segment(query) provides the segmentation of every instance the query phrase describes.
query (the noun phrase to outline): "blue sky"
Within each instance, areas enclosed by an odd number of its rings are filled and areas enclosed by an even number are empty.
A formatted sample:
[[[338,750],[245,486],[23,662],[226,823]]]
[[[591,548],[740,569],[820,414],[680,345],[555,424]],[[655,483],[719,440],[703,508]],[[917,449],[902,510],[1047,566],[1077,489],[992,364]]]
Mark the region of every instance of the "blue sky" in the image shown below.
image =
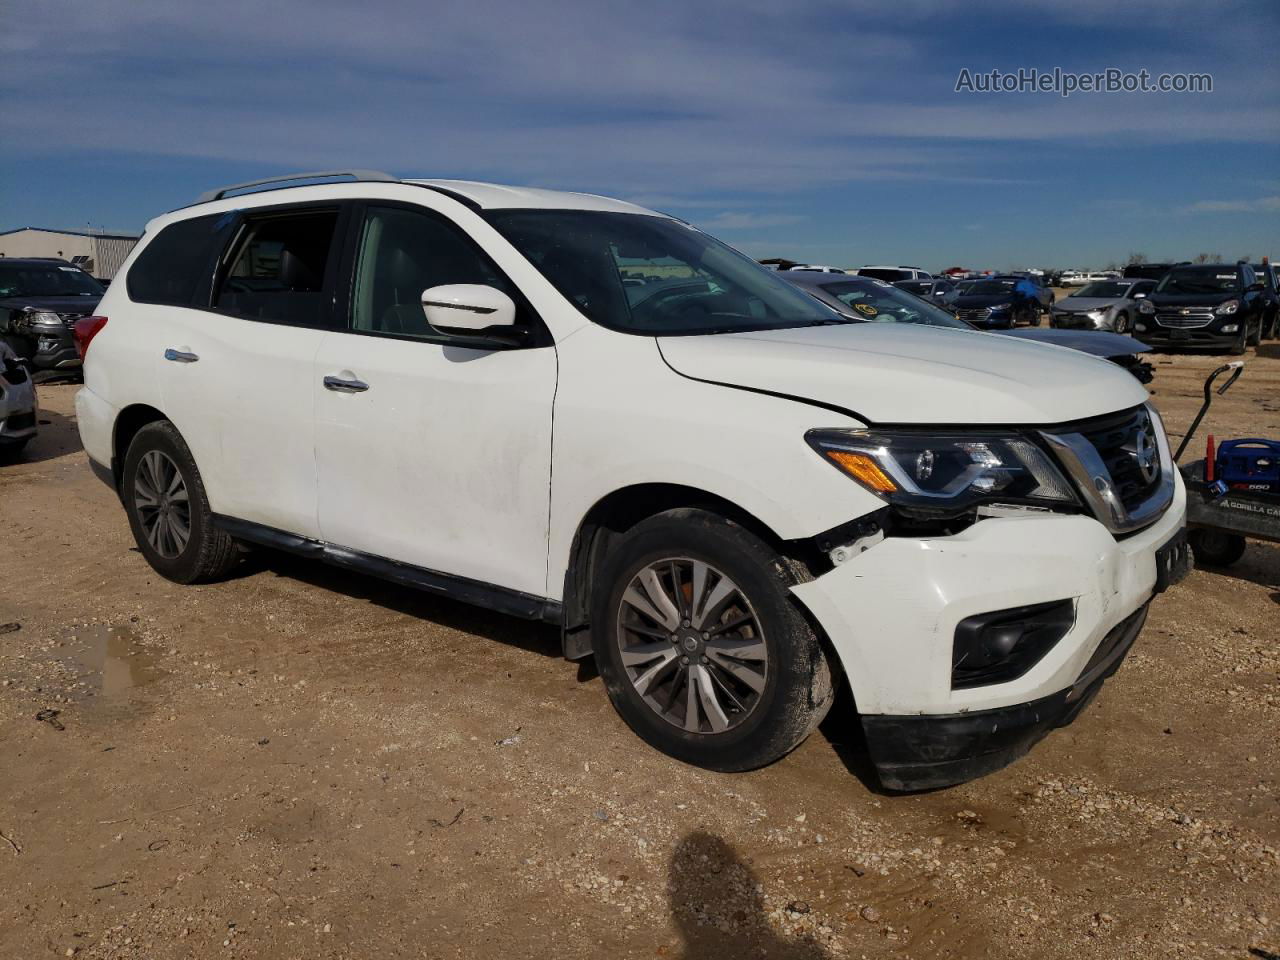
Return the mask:
[[[213,185],[295,170],[359,165],[407,176],[459,177],[583,190],[633,199],[692,221],[755,256],[780,256],[839,265],[902,263],[941,267],[1098,266],[1140,250],[1151,259],[1188,258],[1200,252],[1280,257],[1280,5],[1273,1],[1093,0],[978,3],[908,0],[889,3],[734,0],[628,3],[605,0],[411,2],[101,0],[91,5],[53,0],[5,0],[0,6],[0,83],[6,134],[0,157],[0,230],[22,225],[133,230]],[[1211,73],[1215,89],[1207,94],[956,94],[958,71],[1100,70],[1113,66],[1135,71]]]

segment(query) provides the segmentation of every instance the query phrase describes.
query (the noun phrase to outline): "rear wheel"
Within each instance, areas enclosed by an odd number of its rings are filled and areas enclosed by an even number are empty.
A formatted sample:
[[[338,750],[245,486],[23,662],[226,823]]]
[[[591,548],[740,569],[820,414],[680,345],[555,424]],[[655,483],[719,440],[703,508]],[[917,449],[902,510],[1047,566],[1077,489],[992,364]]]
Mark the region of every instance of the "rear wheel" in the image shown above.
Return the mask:
[[[134,437],[126,455],[122,477],[122,497],[137,546],[152,567],[165,578],[186,584],[218,579],[230,571],[239,559],[239,548],[229,535],[215,527],[199,471],[179,431],[166,420],[145,425]]]
[[[31,438],[29,437],[19,441],[13,442],[0,443],[0,464],[7,464],[17,462],[21,457],[23,451]]]
[[[803,741],[827,713],[834,695],[831,671],[822,644],[790,598],[789,588],[797,582],[788,561],[743,527],[706,511],[682,509],[665,512],[638,524],[616,544],[603,565],[593,597],[593,641],[597,664],[614,707],[634,732],[657,749],[687,763],[714,770],[737,771],[763,766],[781,757]]]
[[[1239,535],[1210,529],[1199,528],[1188,531],[1188,539],[1197,565],[1203,565],[1224,567],[1234,563],[1240,559],[1246,548],[1245,538]]]

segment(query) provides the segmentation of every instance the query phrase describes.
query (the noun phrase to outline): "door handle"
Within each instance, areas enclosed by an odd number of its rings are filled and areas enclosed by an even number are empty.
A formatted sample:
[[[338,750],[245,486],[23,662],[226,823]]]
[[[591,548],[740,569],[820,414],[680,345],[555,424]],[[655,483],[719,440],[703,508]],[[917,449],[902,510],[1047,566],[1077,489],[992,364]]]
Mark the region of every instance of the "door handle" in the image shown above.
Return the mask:
[[[171,361],[183,363],[192,363],[199,360],[198,354],[190,352],[181,351],[171,348],[164,350],[164,359]]]
[[[322,383],[326,389],[336,392],[347,393],[358,393],[367,391],[370,386],[366,383],[356,379],[349,380],[331,376],[325,376]]]

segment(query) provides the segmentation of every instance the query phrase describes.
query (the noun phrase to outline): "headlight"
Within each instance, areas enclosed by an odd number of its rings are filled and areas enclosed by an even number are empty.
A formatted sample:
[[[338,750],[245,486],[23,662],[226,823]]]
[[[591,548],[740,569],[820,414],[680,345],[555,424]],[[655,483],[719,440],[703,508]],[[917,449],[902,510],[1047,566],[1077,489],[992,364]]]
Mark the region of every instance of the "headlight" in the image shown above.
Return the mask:
[[[1138,312],[1145,315],[1152,315],[1156,312],[1154,304],[1147,300],[1142,300],[1138,306]]]
[[[991,313],[1003,312],[1009,309],[1010,304],[1006,303],[999,304],[993,305],[988,308]]]
[[[1232,299],[1220,304],[1215,310],[1215,314],[1222,316],[1236,313],[1239,308],[1239,300]]]
[[[30,310],[19,313],[15,318],[15,326],[19,329],[29,329],[33,327],[52,327],[63,328],[62,318],[56,313]]]
[[[935,434],[911,431],[811,430],[805,437],[812,447],[831,464],[875,494],[896,506],[951,511],[962,510],[982,501],[1020,502],[1033,501],[1063,504],[1078,502],[1069,483],[1040,448],[1017,434]]]

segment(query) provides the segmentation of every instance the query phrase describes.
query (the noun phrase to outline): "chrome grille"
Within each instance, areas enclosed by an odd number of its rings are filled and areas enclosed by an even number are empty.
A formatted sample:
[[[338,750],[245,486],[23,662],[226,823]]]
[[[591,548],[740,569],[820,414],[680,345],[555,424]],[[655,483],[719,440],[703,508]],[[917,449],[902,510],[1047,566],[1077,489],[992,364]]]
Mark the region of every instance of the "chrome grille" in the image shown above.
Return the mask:
[[[1176,308],[1158,310],[1155,319],[1159,325],[1170,328],[1194,328],[1206,326],[1213,320],[1213,311],[1209,308]]]
[[[1116,414],[1089,420],[1062,431],[1044,431],[1040,434],[1054,450],[1097,519],[1115,533],[1128,533],[1146,526],[1162,515],[1172,501],[1175,488],[1174,466],[1163,425],[1153,407],[1146,405]]]

